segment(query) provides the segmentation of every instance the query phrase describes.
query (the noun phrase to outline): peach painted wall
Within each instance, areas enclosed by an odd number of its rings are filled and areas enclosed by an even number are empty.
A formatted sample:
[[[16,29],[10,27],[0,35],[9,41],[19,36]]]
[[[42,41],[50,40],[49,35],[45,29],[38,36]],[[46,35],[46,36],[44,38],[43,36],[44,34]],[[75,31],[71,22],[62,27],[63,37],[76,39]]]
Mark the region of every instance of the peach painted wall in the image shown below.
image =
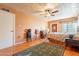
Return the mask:
[[[10,12],[15,14],[15,17],[17,19],[19,18],[17,17],[16,16],[18,16],[19,11],[18,13],[15,9],[2,4],[0,4],[0,8],[5,8],[10,9]],[[15,21],[17,22],[16,19]],[[17,41],[17,40],[16,39],[16,41]]]
[[[58,21],[49,21],[48,23],[49,31],[52,32],[52,24],[57,24],[57,32],[60,32],[61,30],[61,23]]]
[[[9,11],[15,14],[15,20],[16,22],[15,27],[16,27],[15,31],[16,35],[15,33],[16,39],[16,43],[23,42],[26,40],[24,38],[23,40],[24,29],[26,29],[31,28],[32,30],[32,36],[34,33],[34,29],[43,30],[45,29],[47,25],[46,21],[41,18],[29,15],[25,14],[24,13],[19,11],[14,8],[7,6],[3,4],[0,4],[0,8],[6,8],[11,10]]]
[[[39,30],[37,31],[42,30],[44,30],[46,25],[46,22],[45,21],[34,16],[28,16],[27,18],[25,14],[23,17],[24,18],[17,21],[18,25],[17,23],[17,30],[16,28],[17,33],[16,31],[17,38],[19,36],[20,37],[22,37],[18,39],[25,40],[23,39],[24,29],[30,29],[28,28],[32,29],[32,38],[34,35],[34,30],[37,29]],[[19,22],[19,23],[18,24],[18,22]]]
[[[25,41],[23,38],[24,30],[25,29],[30,29],[28,28],[32,29],[32,39],[34,35],[34,30],[37,29],[38,31],[43,30],[45,30],[47,24],[45,20],[41,19],[38,17],[33,16],[29,16],[23,15],[22,17],[22,13],[20,17],[18,17],[19,21],[18,19],[16,23],[17,29],[16,27],[16,32],[17,40],[18,38],[20,42]],[[21,16],[21,20],[20,18]],[[22,38],[19,38],[20,37]]]
[[[23,29],[24,26],[23,25],[20,29],[19,24],[25,25],[23,24],[23,20],[26,20],[27,16],[21,12],[16,10],[16,9],[2,4],[0,4],[0,8],[5,8],[10,9],[10,12],[15,14],[15,24],[16,30],[15,28],[16,35],[15,33],[16,38],[16,42],[22,41],[19,37],[20,34],[22,33]],[[25,17],[26,17],[26,18],[25,19]]]
[[[60,20],[49,21],[48,24],[49,31],[52,32],[52,24],[57,24],[57,32],[62,32],[61,29],[62,23],[66,23],[76,21],[77,19],[77,17],[68,17],[70,18],[58,19]]]

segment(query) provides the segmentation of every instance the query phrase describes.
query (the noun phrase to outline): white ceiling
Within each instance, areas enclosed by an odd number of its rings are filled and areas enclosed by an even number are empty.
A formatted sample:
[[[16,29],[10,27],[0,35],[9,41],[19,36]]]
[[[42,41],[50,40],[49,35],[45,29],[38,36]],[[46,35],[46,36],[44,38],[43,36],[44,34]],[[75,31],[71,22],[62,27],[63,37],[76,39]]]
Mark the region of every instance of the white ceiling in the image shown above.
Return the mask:
[[[59,9],[58,15],[57,13],[56,15],[52,17],[52,16],[49,18],[53,19],[60,18],[65,17],[63,18],[70,16],[68,17],[76,15],[79,11],[78,8],[79,10],[79,4],[77,3],[8,3],[10,4],[6,3],[5,5],[9,6],[16,9],[18,11],[20,11],[26,14],[32,14],[30,15],[35,14],[32,12],[38,11],[45,10],[43,9],[50,8],[55,9],[55,8]]]
[[[7,4],[4,4],[15,8],[17,8],[15,9],[25,12],[23,13],[31,12],[29,13],[37,11],[42,11],[46,9],[46,8],[50,8],[55,9],[53,8],[58,8],[59,4],[57,3],[48,4],[46,3],[11,3]]]

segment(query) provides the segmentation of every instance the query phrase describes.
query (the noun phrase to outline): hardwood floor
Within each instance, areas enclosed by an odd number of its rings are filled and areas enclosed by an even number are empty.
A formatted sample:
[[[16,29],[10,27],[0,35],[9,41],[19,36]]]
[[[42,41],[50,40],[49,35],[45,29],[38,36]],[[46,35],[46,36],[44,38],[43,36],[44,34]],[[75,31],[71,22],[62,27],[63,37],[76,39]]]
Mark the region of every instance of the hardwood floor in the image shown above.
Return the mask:
[[[16,53],[21,51],[32,46],[39,44],[45,41],[44,39],[42,40],[34,40],[31,42],[27,42],[20,44],[17,45],[12,47],[0,50],[0,56],[11,56]]]
[[[64,55],[65,56],[79,56],[79,51],[77,51],[73,48],[67,47],[66,48],[64,43],[59,41],[55,41],[55,42],[50,43],[52,44],[56,44],[64,47],[65,48]]]
[[[34,40],[31,42],[26,42],[21,44],[15,45],[17,46],[11,47],[6,49],[0,50],[0,56],[2,56],[6,55],[10,56],[25,49],[30,47],[41,43],[47,40],[43,39],[40,39],[38,40]],[[66,48],[64,54],[64,56],[79,56],[79,52],[78,52],[71,48],[67,47]],[[56,43],[48,43],[51,44],[57,44],[63,46],[64,46],[64,43],[61,43],[63,44],[56,42],[58,43],[54,42]]]
[[[79,56],[79,51],[76,51],[76,50],[72,48],[66,47],[64,54],[64,56]]]

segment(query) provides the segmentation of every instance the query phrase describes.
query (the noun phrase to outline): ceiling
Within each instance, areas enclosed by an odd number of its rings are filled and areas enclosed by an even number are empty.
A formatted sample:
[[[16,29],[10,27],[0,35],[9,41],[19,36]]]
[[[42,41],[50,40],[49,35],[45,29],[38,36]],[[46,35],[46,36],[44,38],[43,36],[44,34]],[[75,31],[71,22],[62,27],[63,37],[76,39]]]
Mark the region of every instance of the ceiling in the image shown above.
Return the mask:
[[[33,14],[34,16],[35,12],[37,12],[44,11],[46,8],[57,9],[59,10],[58,14],[55,14],[57,15],[53,17],[57,17],[56,16],[58,17],[63,16],[67,16],[71,14],[74,14],[75,12],[75,10],[77,13],[78,9],[77,12],[76,9],[77,8],[79,8],[79,4],[75,3],[4,3],[4,5],[6,5],[10,7],[14,8],[18,11],[20,11],[26,14],[31,14],[32,15]],[[37,13],[36,15],[38,15]],[[73,12],[74,10],[74,13]]]
[[[53,9],[58,8],[59,4],[57,3],[49,3],[51,4],[43,3],[10,3],[8,4],[4,4],[15,8],[16,8],[16,9],[24,12],[25,13],[29,12],[30,13],[38,11],[42,11],[46,9],[47,8],[52,8]]]

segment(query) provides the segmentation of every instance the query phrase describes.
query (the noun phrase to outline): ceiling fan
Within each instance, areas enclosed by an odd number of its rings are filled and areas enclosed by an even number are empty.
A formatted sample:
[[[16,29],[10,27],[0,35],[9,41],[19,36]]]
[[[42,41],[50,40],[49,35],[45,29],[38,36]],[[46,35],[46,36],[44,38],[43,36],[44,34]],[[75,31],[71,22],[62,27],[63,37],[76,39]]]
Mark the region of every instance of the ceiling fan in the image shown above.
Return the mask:
[[[55,16],[55,14],[59,12],[57,9],[46,9],[45,12],[49,12],[47,13],[51,15],[49,16]]]
[[[35,10],[33,10],[34,14],[41,15],[46,17],[51,16],[55,16],[59,11],[59,4],[55,3],[56,4],[51,4],[47,3],[49,4],[44,4],[46,5],[42,7],[40,6],[41,7]]]
[[[42,10],[36,11],[33,13],[37,13],[37,14],[45,16],[45,17],[50,16],[55,16],[57,12],[58,14],[59,10],[58,9],[54,9],[48,8],[47,9],[40,11]]]

